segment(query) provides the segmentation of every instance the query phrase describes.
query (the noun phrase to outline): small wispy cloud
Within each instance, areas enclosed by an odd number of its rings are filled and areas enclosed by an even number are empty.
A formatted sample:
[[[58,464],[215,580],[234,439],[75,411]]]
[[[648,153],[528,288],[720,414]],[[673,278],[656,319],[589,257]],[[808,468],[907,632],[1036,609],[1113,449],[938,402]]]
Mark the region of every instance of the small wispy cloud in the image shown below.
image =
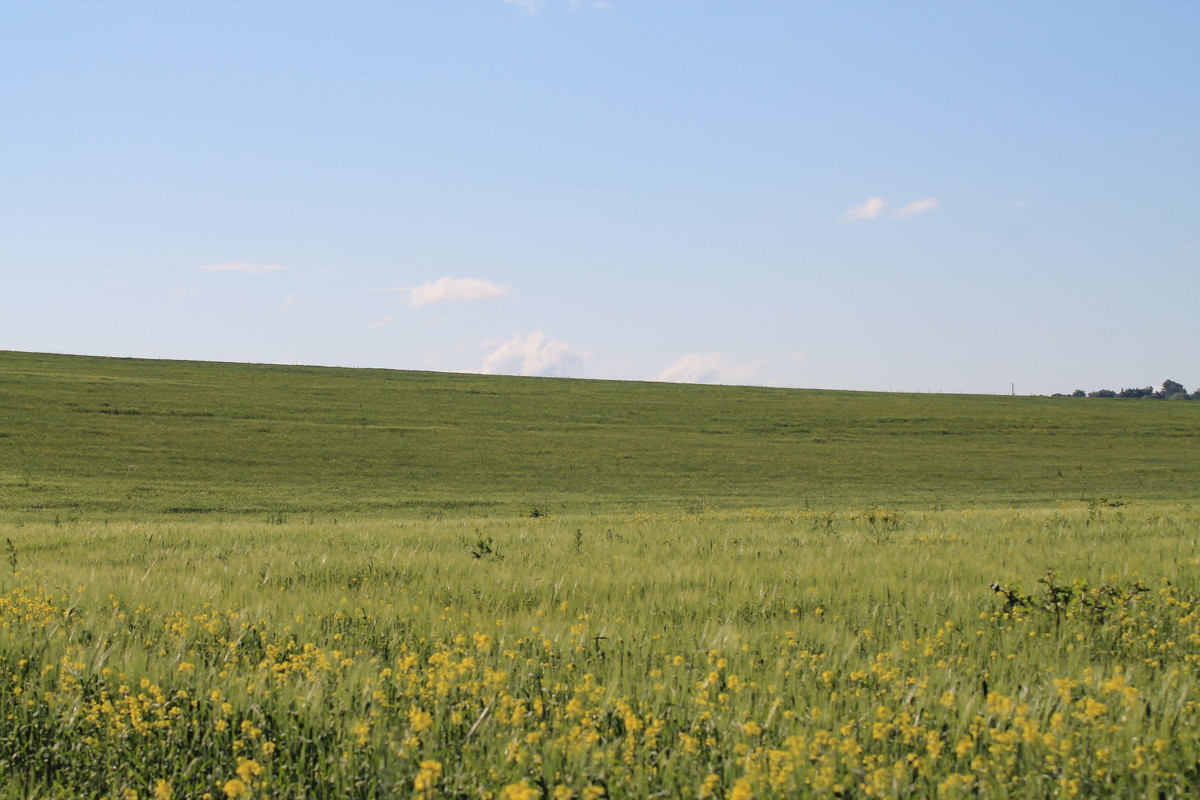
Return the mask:
[[[838,221],[842,223],[876,219],[882,215],[888,207],[888,202],[880,197],[871,197],[865,201],[848,209]],[[928,197],[911,202],[895,210],[890,216],[897,219],[903,219],[927,212],[939,206],[942,201],[933,197]]]
[[[502,0],[503,4],[515,6],[526,14],[531,15],[535,14],[547,6],[546,0]],[[612,7],[612,3],[607,0],[570,0],[571,8],[588,7],[599,10],[605,10]]]
[[[538,0],[502,0],[506,4],[513,5],[519,8],[526,13],[531,14],[535,13],[544,5]]]
[[[460,302],[498,299],[508,296],[511,292],[509,288],[484,279],[464,278],[453,278],[446,276],[436,280],[428,281],[416,287],[399,287],[383,288],[375,291],[394,292],[405,292],[409,294],[409,303],[413,308],[428,305],[435,305],[446,302]]]
[[[235,272],[259,274],[266,274],[289,269],[290,267],[284,265],[268,264],[255,264],[240,262],[227,262],[223,263],[195,266],[194,269],[217,272]]]
[[[584,363],[592,354],[573,347],[562,341],[553,339],[542,331],[535,331],[525,336],[519,334],[504,342],[491,341],[484,344],[494,348],[484,356],[481,371],[486,374],[516,374],[526,376],[564,377],[581,375]]]
[[[939,206],[941,201],[936,198],[930,197],[914,201],[896,210],[892,215],[895,218],[906,218],[929,211]]]
[[[1006,204],[1010,207],[1022,207],[1027,205],[1029,201],[1022,199],[1016,198],[1011,200]]]
[[[839,222],[844,223],[862,220],[871,220],[881,215],[887,207],[887,202],[883,199],[879,197],[872,197],[862,203],[852,207],[845,212],[839,220]]]
[[[438,304],[444,302],[455,302],[499,299],[510,294],[508,287],[500,285],[488,280],[471,278],[455,279],[447,276],[434,281],[429,281],[414,288],[410,295],[410,303],[413,307]]]
[[[281,311],[286,312],[290,311],[300,296],[297,294],[292,294],[285,299]]]
[[[691,353],[679,357],[670,366],[657,376],[655,380],[663,382],[741,384],[754,382],[758,377],[765,362],[758,360],[739,364],[725,354],[719,353]]]
[[[379,330],[397,320],[395,316],[389,315],[385,315],[370,323],[368,327],[371,330]]]

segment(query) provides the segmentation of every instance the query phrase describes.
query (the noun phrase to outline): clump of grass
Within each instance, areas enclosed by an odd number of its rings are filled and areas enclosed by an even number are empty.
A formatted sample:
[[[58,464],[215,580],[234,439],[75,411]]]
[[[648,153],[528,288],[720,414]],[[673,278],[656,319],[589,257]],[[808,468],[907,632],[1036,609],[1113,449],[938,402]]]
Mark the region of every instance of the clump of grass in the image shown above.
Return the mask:
[[[480,535],[473,544],[470,545],[468,549],[472,558],[480,560],[503,560],[503,556],[496,551],[494,537]]]

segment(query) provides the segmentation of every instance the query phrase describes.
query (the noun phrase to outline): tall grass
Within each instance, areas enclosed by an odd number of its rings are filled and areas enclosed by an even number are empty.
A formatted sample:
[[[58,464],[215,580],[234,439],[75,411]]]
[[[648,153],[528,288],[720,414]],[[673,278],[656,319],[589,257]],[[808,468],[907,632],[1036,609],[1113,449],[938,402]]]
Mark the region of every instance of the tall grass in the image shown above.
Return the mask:
[[[1200,791],[1197,510],[1188,503],[1200,478],[1199,404],[1037,398],[916,396],[100,359],[0,352],[0,797],[216,798],[263,797],[698,798],[799,797],[1192,797]]]
[[[923,511],[865,507],[499,517],[428,520],[30,524],[14,529],[0,586],[0,764],[6,796],[551,797],[947,797],[1193,796],[1199,789],[1196,667],[1200,660],[1197,510],[1187,504],[1061,504],[1045,508]]]

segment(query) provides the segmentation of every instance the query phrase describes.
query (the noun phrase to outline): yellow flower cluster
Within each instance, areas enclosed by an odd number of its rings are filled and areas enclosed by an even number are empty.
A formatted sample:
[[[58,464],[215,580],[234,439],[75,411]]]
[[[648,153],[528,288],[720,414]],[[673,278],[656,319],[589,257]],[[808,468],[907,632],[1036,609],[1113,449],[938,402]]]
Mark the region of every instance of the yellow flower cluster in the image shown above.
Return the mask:
[[[376,792],[405,793],[423,799],[462,794],[501,800],[584,800],[664,794],[694,798],[843,797],[1097,796],[1117,787],[1139,795],[1196,785],[1193,766],[1200,751],[1200,604],[1170,586],[1091,611],[1052,616],[1026,607],[987,611],[977,620],[945,620],[919,629],[882,617],[868,626],[824,614],[818,625],[843,625],[840,647],[822,646],[798,627],[729,635],[722,646],[691,649],[607,640],[603,619],[560,607],[557,632],[536,625],[496,624],[437,637],[379,636],[385,621],[363,610],[337,611],[302,628],[209,607],[157,617],[145,606],[79,610],[74,598],[24,584],[0,594],[0,625],[7,633],[0,651],[0,716],[31,740],[73,737],[68,775],[106,769],[113,791],[160,798],[264,796],[274,789],[321,794],[373,783]],[[1045,643],[1064,656],[1038,673],[1019,668],[1023,649]],[[109,764],[122,761],[162,764],[164,771],[136,786]]]

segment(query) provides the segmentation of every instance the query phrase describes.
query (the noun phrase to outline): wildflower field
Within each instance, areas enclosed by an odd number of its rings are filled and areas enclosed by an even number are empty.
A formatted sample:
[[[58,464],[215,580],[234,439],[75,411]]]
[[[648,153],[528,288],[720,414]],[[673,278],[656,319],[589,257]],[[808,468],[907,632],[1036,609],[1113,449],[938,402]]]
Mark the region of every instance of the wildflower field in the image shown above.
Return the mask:
[[[554,421],[522,438],[503,433],[504,420],[480,414],[481,424],[410,415],[405,424],[446,429],[442,462],[419,449],[393,457],[411,468],[380,477],[374,505],[368,480],[339,482],[329,454],[361,455],[361,473],[380,469],[370,455],[397,436],[370,406],[335,432],[249,391],[271,375],[260,372],[217,405],[217,367],[187,366],[200,391],[214,391],[213,418],[170,414],[173,394],[150,386],[121,397],[133,366],[161,382],[180,366],[12,356],[0,413],[0,797],[216,798],[542,798],[1193,797],[1200,793],[1200,509],[1183,489],[1199,460],[1190,403],[1124,408],[1017,398],[897,400],[910,413],[908,433],[873,440],[884,478],[842,444],[864,475],[807,476],[800,462],[871,431],[877,411],[858,430],[841,397],[804,398],[809,427],[789,478],[753,459],[755,449],[780,447],[777,429],[754,435],[788,394],[642,389],[663,418],[719,431],[693,441],[685,475],[653,470],[673,432],[618,421],[608,450],[598,422]],[[510,472],[452,498],[455,463],[471,474],[493,458],[485,428],[519,451]],[[240,434],[253,405],[255,427],[310,431],[254,455]],[[1089,439],[1082,415],[1131,414],[1123,433]],[[600,405],[586,387],[551,382],[547,392],[574,391],[582,421]],[[945,468],[975,458],[981,502]],[[138,414],[94,414],[96,385]],[[1100,497],[1054,487],[1057,480],[1128,489]],[[1005,408],[1015,433],[988,428],[981,410]],[[740,428],[712,421],[715,409],[742,404]],[[23,389],[39,382],[54,407],[40,410]],[[763,502],[740,503],[757,473]],[[507,391],[476,376],[464,391]],[[337,402],[360,405],[367,390],[350,388]],[[302,490],[323,476],[336,484],[320,494]],[[862,410],[887,398],[850,397]],[[576,471],[576,483],[561,483],[564,463]],[[1140,407],[1162,424],[1138,422]],[[941,465],[916,457],[941,452]]]

